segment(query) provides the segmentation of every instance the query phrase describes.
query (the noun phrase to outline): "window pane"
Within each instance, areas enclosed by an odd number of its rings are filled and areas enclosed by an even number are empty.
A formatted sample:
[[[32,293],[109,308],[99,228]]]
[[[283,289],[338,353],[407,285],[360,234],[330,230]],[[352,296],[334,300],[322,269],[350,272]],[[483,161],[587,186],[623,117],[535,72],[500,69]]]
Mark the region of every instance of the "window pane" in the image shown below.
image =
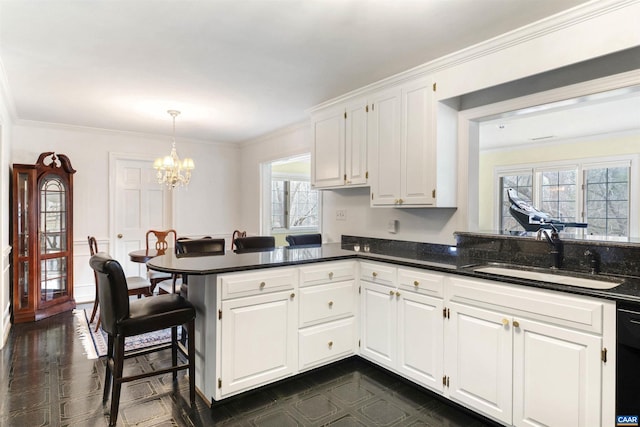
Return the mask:
[[[272,229],[283,228],[286,226],[285,209],[285,201],[286,197],[285,190],[285,181],[281,180],[272,180],[271,203],[271,225]]]
[[[305,181],[290,181],[290,195],[289,228],[304,227],[318,227],[318,191],[311,188],[310,182]]]
[[[554,218],[562,221],[569,222],[576,221],[576,214],[577,210],[576,205],[577,201],[576,194],[576,179],[577,171],[573,169],[569,170],[546,171],[542,172],[542,185],[541,192],[542,206],[541,210],[549,214]]]
[[[522,226],[514,219],[509,211],[510,203],[507,195],[507,191],[510,187],[516,190],[520,198],[530,203],[532,198],[532,174],[524,174],[520,175],[511,175],[500,177],[501,199],[500,203],[501,209],[500,222],[499,226],[501,230],[509,232],[510,231],[523,230]]]
[[[585,204],[585,220],[588,224],[588,233],[593,235],[628,236],[629,224],[629,183],[630,167],[623,167],[601,168],[587,170],[585,174],[586,187]]]

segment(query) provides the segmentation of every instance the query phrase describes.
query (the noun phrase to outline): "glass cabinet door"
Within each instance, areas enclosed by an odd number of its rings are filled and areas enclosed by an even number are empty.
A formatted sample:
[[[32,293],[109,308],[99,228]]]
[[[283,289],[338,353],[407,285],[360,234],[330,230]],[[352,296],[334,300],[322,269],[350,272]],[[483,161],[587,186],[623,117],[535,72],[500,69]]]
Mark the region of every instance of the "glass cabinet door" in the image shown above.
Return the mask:
[[[29,296],[30,292],[29,285],[31,279],[30,275],[29,248],[29,238],[30,228],[28,211],[30,198],[29,187],[29,173],[22,172],[17,174],[16,182],[17,194],[15,194],[16,212],[15,224],[17,235],[17,252],[17,261],[14,274],[17,275],[17,283],[18,281],[16,300],[18,303],[18,309],[25,309],[29,307]]]
[[[41,302],[51,301],[67,294],[67,257],[68,243],[66,239],[67,233],[67,193],[65,184],[59,176],[52,174],[42,177],[40,187],[40,214],[39,246],[41,262],[40,269],[40,296]]]

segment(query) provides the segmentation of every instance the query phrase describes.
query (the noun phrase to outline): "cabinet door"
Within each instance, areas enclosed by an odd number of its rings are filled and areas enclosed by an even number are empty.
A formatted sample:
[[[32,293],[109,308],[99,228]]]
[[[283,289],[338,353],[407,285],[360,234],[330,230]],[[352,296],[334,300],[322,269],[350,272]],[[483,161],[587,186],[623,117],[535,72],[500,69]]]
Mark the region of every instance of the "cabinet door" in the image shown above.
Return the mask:
[[[590,334],[530,320],[518,320],[519,327],[514,328],[513,420],[515,426],[598,426],[601,421],[601,337]]]
[[[451,399],[458,401],[466,406],[507,424],[511,424],[512,416],[512,336],[509,318],[501,313],[450,302],[450,318],[447,323],[447,348],[445,372],[449,379],[449,395]]]
[[[367,183],[367,158],[368,154],[367,145],[367,105],[365,100],[361,100],[347,105],[346,112],[345,167],[346,180],[345,185],[362,185]]]
[[[341,186],[344,186],[345,142],[345,109],[342,107],[321,112],[313,116],[312,121],[312,125],[313,139],[311,172],[313,185],[317,188]]]
[[[361,347],[360,351],[362,356],[386,367],[393,368],[395,363],[396,343],[397,306],[394,288],[387,286],[361,281],[362,298],[361,319]]]
[[[435,201],[435,187],[436,170],[439,166],[436,161],[436,143],[434,139],[435,133],[431,128],[433,93],[431,79],[421,79],[402,88],[402,132],[400,180],[402,205],[433,205]]]
[[[443,299],[434,298],[412,292],[400,290],[398,302],[398,341],[397,345],[398,351],[397,368],[402,374],[415,381],[430,388],[441,392],[443,388],[442,380],[444,351],[443,332]]]
[[[297,368],[297,303],[291,291],[275,293],[222,301],[221,338],[221,372],[219,378],[221,385],[220,395],[223,397],[256,387],[293,374]]]
[[[369,147],[372,153],[370,165],[371,173],[372,199],[371,204],[375,206],[382,205],[398,205],[400,197],[400,149],[401,129],[400,106],[401,94],[400,89],[395,88],[375,94],[371,99],[370,112],[368,117],[369,141]]]

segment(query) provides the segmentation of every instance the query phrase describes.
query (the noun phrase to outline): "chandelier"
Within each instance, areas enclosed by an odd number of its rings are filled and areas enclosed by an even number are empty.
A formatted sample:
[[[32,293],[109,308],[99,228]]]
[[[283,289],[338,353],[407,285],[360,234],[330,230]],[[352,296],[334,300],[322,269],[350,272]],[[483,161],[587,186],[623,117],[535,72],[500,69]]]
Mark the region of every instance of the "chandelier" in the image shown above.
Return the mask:
[[[191,177],[191,171],[196,167],[192,158],[186,158],[181,161],[176,151],[175,130],[175,120],[181,111],[173,110],[166,111],[173,117],[173,126],[172,147],[170,155],[163,158],[159,158],[155,159],[153,167],[157,170],[157,180],[159,184],[166,184],[171,190],[177,186],[184,186],[188,185]]]

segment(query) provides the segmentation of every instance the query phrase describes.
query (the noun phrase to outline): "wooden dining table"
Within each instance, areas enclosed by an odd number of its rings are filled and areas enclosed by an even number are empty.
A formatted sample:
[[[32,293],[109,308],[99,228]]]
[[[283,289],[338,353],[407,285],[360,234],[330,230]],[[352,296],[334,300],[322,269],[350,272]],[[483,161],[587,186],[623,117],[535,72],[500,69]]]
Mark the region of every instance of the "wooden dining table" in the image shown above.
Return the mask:
[[[129,252],[130,260],[133,262],[142,263],[146,263],[151,259],[158,256],[173,252],[173,248],[160,249],[152,248],[147,249],[142,249]]]

